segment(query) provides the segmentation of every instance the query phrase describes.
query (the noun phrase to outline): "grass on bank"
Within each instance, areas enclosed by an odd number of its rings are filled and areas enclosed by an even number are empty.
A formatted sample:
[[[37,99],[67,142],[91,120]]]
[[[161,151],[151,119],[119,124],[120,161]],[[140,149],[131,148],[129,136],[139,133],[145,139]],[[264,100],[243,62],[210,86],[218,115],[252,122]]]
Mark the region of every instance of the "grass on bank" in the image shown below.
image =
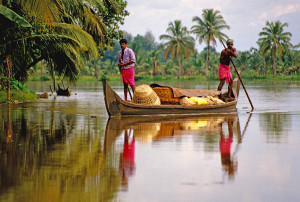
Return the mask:
[[[6,103],[18,101],[19,102],[32,102],[36,101],[39,97],[36,93],[32,92],[24,91],[20,91],[13,89],[11,89],[10,94],[10,100],[7,99],[7,91],[0,91],[0,103]]]
[[[212,74],[207,79],[204,75],[190,76],[181,76],[183,77],[179,78],[176,76],[165,76],[159,75],[152,77],[154,76],[146,75],[135,75],[135,80],[138,81],[166,81],[187,80],[194,80],[209,81],[218,80],[218,75],[216,74]],[[275,77],[272,76],[274,75],[260,75],[254,72],[242,72],[241,76],[242,80],[290,80],[294,81],[296,80],[300,80],[300,75],[290,75],[292,76],[284,75],[280,75],[280,74]],[[91,75],[82,75],[78,76],[78,80],[76,81],[100,81],[104,79],[110,81],[121,81],[121,76],[119,75],[106,75],[102,74],[97,78]],[[29,78],[29,81],[51,81],[50,77],[45,76],[39,77],[35,76]],[[234,78],[236,77],[236,73],[232,71],[232,74]],[[62,80],[58,78],[55,80],[59,81]]]

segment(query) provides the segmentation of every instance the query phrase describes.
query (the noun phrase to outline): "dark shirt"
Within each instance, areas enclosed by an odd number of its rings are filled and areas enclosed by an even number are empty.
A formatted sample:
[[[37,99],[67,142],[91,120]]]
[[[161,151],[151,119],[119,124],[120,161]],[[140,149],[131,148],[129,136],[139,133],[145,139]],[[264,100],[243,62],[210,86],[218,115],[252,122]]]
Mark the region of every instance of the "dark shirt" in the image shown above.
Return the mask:
[[[222,50],[220,58],[220,63],[225,65],[229,66],[230,62],[232,56],[237,57],[236,50],[237,49],[233,48],[232,51],[227,48],[223,50]]]

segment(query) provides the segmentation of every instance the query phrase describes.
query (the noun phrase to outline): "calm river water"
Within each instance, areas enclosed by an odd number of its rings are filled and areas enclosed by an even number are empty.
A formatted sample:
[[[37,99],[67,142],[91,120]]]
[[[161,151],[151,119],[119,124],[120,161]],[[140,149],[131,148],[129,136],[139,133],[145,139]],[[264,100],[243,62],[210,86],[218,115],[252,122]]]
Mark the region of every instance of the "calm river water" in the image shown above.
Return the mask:
[[[203,201],[300,201],[300,171],[300,82],[282,81],[278,82],[258,81],[244,81],[255,109],[252,113],[245,92],[241,90],[236,113],[182,118],[162,117],[109,118],[106,112],[101,82],[92,82],[78,83],[76,89],[71,86],[72,97],[51,96],[47,99],[39,99],[37,102],[7,105],[0,105],[0,201],[93,201]],[[165,82],[160,84],[183,88],[216,89],[217,82],[204,82],[186,81],[179,83]],[[48,82],[31,82],[27,84],[30,89],[39,93],[50,91]],[[122,98],[123,88],[121,82],[109,82]]]

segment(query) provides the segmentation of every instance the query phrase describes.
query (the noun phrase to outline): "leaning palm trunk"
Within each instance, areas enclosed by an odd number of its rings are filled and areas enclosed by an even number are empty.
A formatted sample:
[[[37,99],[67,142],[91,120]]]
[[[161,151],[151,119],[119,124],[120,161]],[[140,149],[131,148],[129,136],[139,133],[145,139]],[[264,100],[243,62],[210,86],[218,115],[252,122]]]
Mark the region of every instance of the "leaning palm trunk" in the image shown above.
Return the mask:
[[[208,72],[209,58],[209,43],[207,49],[206,63],[206,78],[208,78]]]

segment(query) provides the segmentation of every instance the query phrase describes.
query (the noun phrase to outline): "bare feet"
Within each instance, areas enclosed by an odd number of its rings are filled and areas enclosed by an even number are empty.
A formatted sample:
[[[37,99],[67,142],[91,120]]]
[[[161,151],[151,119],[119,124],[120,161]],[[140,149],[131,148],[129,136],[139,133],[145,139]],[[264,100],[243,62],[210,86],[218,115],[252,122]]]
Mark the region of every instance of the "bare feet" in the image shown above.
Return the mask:
[[[234,101],[235,99],[236,98],[229,97],[225,99],[228,101]]]

